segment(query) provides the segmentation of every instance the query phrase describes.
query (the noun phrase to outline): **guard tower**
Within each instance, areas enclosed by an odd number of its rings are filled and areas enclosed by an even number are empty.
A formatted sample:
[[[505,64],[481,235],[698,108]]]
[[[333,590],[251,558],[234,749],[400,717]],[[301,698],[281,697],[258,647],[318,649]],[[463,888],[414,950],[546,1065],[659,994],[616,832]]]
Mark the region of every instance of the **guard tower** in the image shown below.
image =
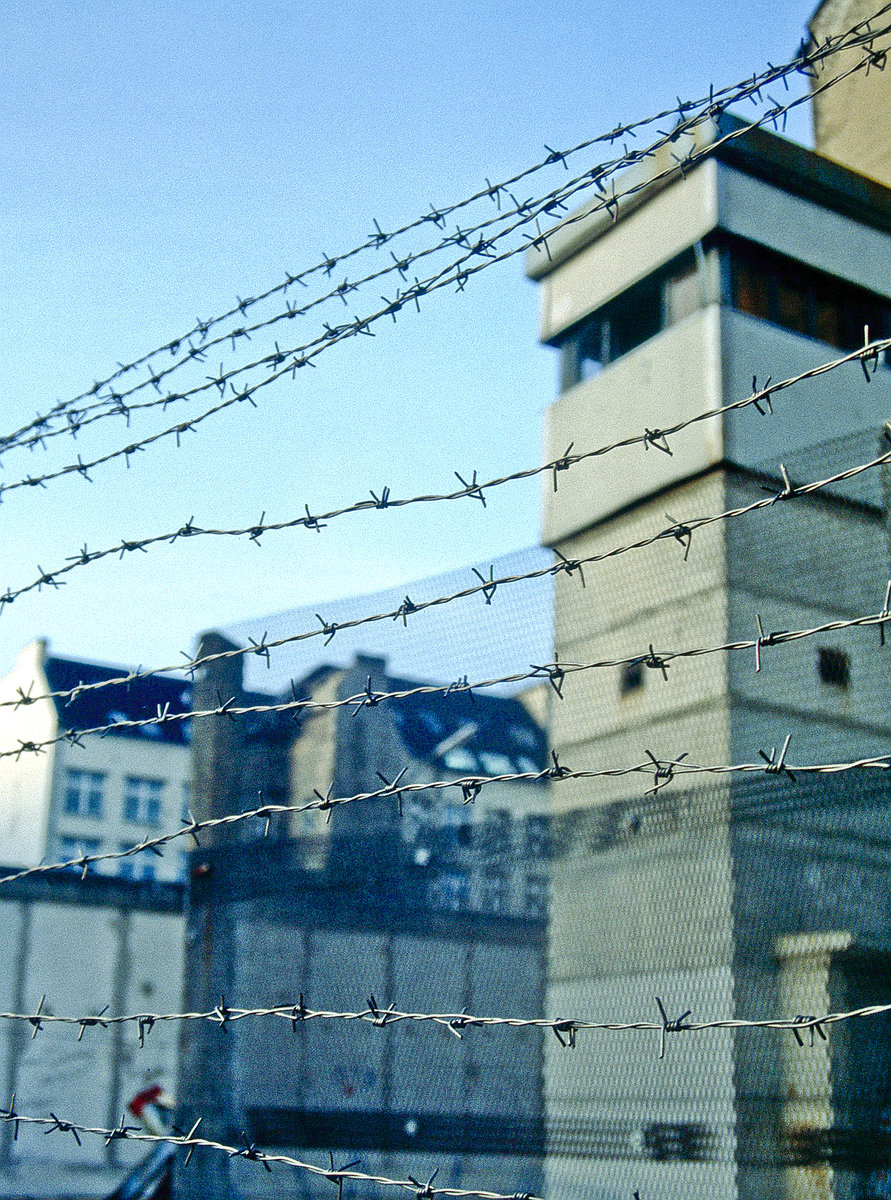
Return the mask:
[[[602,555],[675,526],[678,534],[602,561],[556,580],[556,650],[563,664],[635,657],[636,663],[567,675],[561,701],[552,696],[551,737],[561,762],[577,770],[621,767],[655,758],[717,765],[756,762],[791,734],[790,755],[802,763],[842,761],[891,752],[891,659],[873,630],[836,632],[764,650],[757,673],[753,653],[718,652],[659,665],[659,652],[723,645],[777,629],[803,629],[880,610],[889,569],[881,470],[683,535],[685,521],[726,512],[783,491],[781,461],[796,484],[824,478],[880,454],[882,425],[891,415],[891,371],[885,358],[865,373],[857,362],[774,395],[771,411],[717,411],[767,382],[793,377],[891,330],[891,190],[794,144],[726,117],[675,144],[617,182],[618,209],[582,208],[528,252],[527,271],[541,286],[542,338],[560,354],[560,395],[547,411],[544,453],[548,461],[650,431],[648,441],[545,476],[542,540],[572,560]],[[869,900],[888,890],[887,784],[867,793],[848,783],[721,775],[698,787],[664,778],[655,796],[643,776],[567,781],[553,789],[560,849],[553,863],[548,979],[548,1011],[616,1020],[658,1018],[657,995],[672,1018],[689,1009],[699,1019],[772,1017],[795,1005],[825,1012],[840,997],[887,991],[887,907]],[[639,1192],[663,1197],[869,1196],[875,1163],[836,1154],[844,1130],[860,1145],[874,1143],[889,1101],[847,1033],[837,1030],[802,1064],[783,1041],[739,1030],[692,1038],[662,1062],[631,1033],[568,1057],[554,1040],[546,1064],[550,1185],[562,1195]],[[864,878],[856,902],[839,881],[840,841]],[[660,432],[704,412],[717,414],[667,438]],[[710,147],[704,158],[682,174],[676,160]]]

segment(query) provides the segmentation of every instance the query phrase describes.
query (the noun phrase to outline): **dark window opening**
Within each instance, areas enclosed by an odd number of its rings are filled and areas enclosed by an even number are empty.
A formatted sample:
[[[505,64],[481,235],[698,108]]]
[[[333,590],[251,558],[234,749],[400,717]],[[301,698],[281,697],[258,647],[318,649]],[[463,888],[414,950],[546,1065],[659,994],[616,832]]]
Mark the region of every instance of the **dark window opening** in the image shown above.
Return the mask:
[[[864,330],[868,327],[870,339],[888,336],[891,331],[891,302],[860,287],[753,244],[733,239],[727,241],[723,252],[729,259],[730,294],[726,298],[730,305],[740,311],[846,351],[856,349],[864,344]]]
[[[764,319],[769,319],[769,306],[767,282],[766,277],[751,264],[743,260],[734,260],[734,304],[739,310]]]
[[[565,390],[597,374],[604,366],[638,347],[665,328],[701,307],[701,287],[695,252],[691,249],[664,269],[641,281],[582,322],[561,340],[561,389]]]
[[[527,816],[524,823],[524,856],[528,859],[534,859],[547,858],[550,852],[550,822],[548,817],[538,814]]]
[[[725,235],[715,235],[705,243],[705,250],[717,243],[723,260],[723,302],[740,311],[847,352],[864,345],[864,330],[868,328],[871,340],[891,336],[891,302],[880,295],[753,243]],[[562,391],[596,375],[601,369],[704,306],[703,275],[696,262],[703,259],[703,246],[685,252],[671,264],[636,284],[578,324],[560,340]],[[891,365],[891,353],[881,355],[886,365]]]
[[[644,671],[642,662],[637,661],[624,665],[621,672],[620,685],[620,694],[624,696],[642,689],[644,685]]]
[[[548,879],[546,875],[531,874],[526,877],[523,899],[523,906],[527,916],[540,917],[546,916],[548,904]]]
[[[778,282],[777,294],[778,306],[778,323],[784,327],[800,333],[807,334],[810,328],[808,305],[808,296],[804,288],[789,280]]]
[[[103,797],[105,778],[103,773],[74,769],[69,769],[66,773],[64,802],[63,806],[65,812],[72,815],[101,818],[103,814]]]
[[[492,810],[486,814],[484,818],[476,827],[477,842],[481,853],[484,857],[490,858],[509,855],[512,849],[512,823],[510,813],[503,810]]]
[[[825,684],[847,690],[850,680],[850,660],[848,654],[835,648],[822,647],[818,648],[818,669],[820,680]]]
[[[706,1158],[708,1146],[708,1133],[704,1126],[697,1124],[664,1123],[659,1122],[646,1125],[643,1131],[643,1143],[646,1155],[657,1162],[684,1161],[700,1161]]]
[[[609,357],[613,360],[629,352],[658,333],[663,326],[662,285],[659,280],[649,279],[635,287],[615,302],[611,313]]]
[[[508,907],[509,895],[509,887],[507,875],[502,872],[488,872],[483,875],[481,883],[481,904],[483,911],[498,913],[506,911]]]

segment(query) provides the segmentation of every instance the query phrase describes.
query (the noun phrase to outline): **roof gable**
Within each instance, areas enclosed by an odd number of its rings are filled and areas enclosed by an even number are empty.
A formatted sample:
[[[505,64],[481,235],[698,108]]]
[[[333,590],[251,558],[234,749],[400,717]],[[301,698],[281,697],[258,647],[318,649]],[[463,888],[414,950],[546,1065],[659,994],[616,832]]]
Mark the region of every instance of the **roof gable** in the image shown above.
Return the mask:
[[[123,721],[138,721],[157,716],[159,711],[166,711],[170,714],[184,714],[190,711],[192,687],[188,680],[168,676],[150,675],[125,683],[82,692],[67,700],[54,696],[60,727],[77,731],[101,728]],[[106,666],[49,656],[43,664],[50,692],[68,692],[81,686],[105,682],[120,677],[127,669]],[[140,727],[109,730],[109,736],[126,737],[183,745],[189,741],[188,721],[182,720]]]

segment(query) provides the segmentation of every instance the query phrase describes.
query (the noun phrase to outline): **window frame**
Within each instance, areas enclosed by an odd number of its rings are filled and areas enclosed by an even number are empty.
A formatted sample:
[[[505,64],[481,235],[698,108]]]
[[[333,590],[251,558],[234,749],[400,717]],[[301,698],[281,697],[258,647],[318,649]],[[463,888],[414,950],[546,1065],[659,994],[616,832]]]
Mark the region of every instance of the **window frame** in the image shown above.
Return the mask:
[[[67,833],[58,835],[58,857],[60,862],[98,855],[102,852],[102,844],[100,838],[93,836],[83,836]]]
[[[100,820],[104,817],[106,773],[80,768],[66,768],[62,809],[65,815],[96,820]]]
[[[157,777],[133,776],[125,776],[122,811],[123,819],[130,823],[154,827],[160,826],[163,814],[163,799],[166,780]]]
[[[706,268],[706,257],[701,243],[689,247],[585,317],[562,335],[557,343],[561,353],[561,392],[596,375],[604,368],[624,357],[662,332],[703,307],[705,302],[702,282]],[[687,279],[691,276],[699,280],[699,303],[693,308],[672,314],[671,287],[675,281]],[[654,302],[659,314],[655,324],[644,322],[629,334],[633,327],[623,316],[639,314],[643,303]]]
[[[722,301],[727,307],[844,352],[855,350],[864,344],[864,328],[868,327],[871,340],[891,335],[891,300],[862,286],[794,259],[770,248],[738,237],[723,235],[718,241],[724,284]],[[761,283],[763,303],[755,306],[739,302],[743,277],[748,284]],[[783,312],[783,298],[798,293],[801,301],[801,318],[793,321],[791,312]],[[891,358],[886,353],[883,357],[886,365],[891,365]]]
[[[706,284],[709,256],[717,253],[720,282],[718,298],[723,306],[847,353],[864,345],[864,327],[868,327],[871,339],[891,336],[891,298],[750,240],[717,230],[591,312],[553,341],[560,351],[560,389],[562,393],[590,378],[709,303]],[[637,312],[643,299],[659,289],[661,313],[657,327],[639,337],[637,332],[626,338],[629,325],[621,320],[622,314]],[[673,312],[671,283],[693,275],[700,281],[699,303],[691,309],[685,303]],[[750,293],[758,299],[740,302],[744,276]],[[885,352],[879,359],[891,368],[891,352]]]

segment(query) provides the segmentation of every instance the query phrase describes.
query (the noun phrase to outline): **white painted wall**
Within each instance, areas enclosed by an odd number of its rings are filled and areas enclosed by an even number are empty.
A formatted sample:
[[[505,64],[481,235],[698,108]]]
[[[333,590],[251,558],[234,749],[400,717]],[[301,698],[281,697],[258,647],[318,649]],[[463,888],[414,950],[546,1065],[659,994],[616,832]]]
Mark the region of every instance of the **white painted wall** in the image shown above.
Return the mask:
[[[110,1013],[180,1011],[182,991],[183,919],[180,912],[152,911],[144,907],[145,885],[116,885],[132,893],[125,904],[89,900],[73,903],[52,897],[60,891],[58,876],[0,892],[0,1003],[4,1011],[34,1012],[45,994],[43,1011],[60,1015],[94,1015],[108,1004]],[[179,1029],[175,1023],[157,1023],[140,1049],[135,1027],[88,1029],[78,1042],[77,1028],[47,1025],[33,1039],[31,1026],[7,1021],[0,1023],[0,1084],[5,1099],[15,1091],[17,1112],[45,1117],[51,1110],[61,1118],[108,1128],[118,1123],[127,1104],[141,1089],[156,1083],[175,1093]],[[130,1165],[145,1156],[147,1148],[118,1142],[107,1148],[101,1138],[83,1136],[80,1148],[69,1133],[46,1136],[40,1128],[22,1126],[16,1141],[8,1125],[0,1132],[0,1194],[4,1197],[83,1197],[109,1194],[119,1183]]]
[[[0,707],[0,766],[0,861],[13,864],[33,864],[38,862],[46,851],[50,816],[50,800],[56,749],[50,746],[41,754],[25,752],[9,756],[27,742],[42,743],[57,733],[56,711],[51,700],[39,700],[30,704]],[[41,665],[45,651],[45,642],[35,640],[21,651],[12,670],[0,680],[0,701],[5,703],[30,695],[45,694],[46,684]]]

